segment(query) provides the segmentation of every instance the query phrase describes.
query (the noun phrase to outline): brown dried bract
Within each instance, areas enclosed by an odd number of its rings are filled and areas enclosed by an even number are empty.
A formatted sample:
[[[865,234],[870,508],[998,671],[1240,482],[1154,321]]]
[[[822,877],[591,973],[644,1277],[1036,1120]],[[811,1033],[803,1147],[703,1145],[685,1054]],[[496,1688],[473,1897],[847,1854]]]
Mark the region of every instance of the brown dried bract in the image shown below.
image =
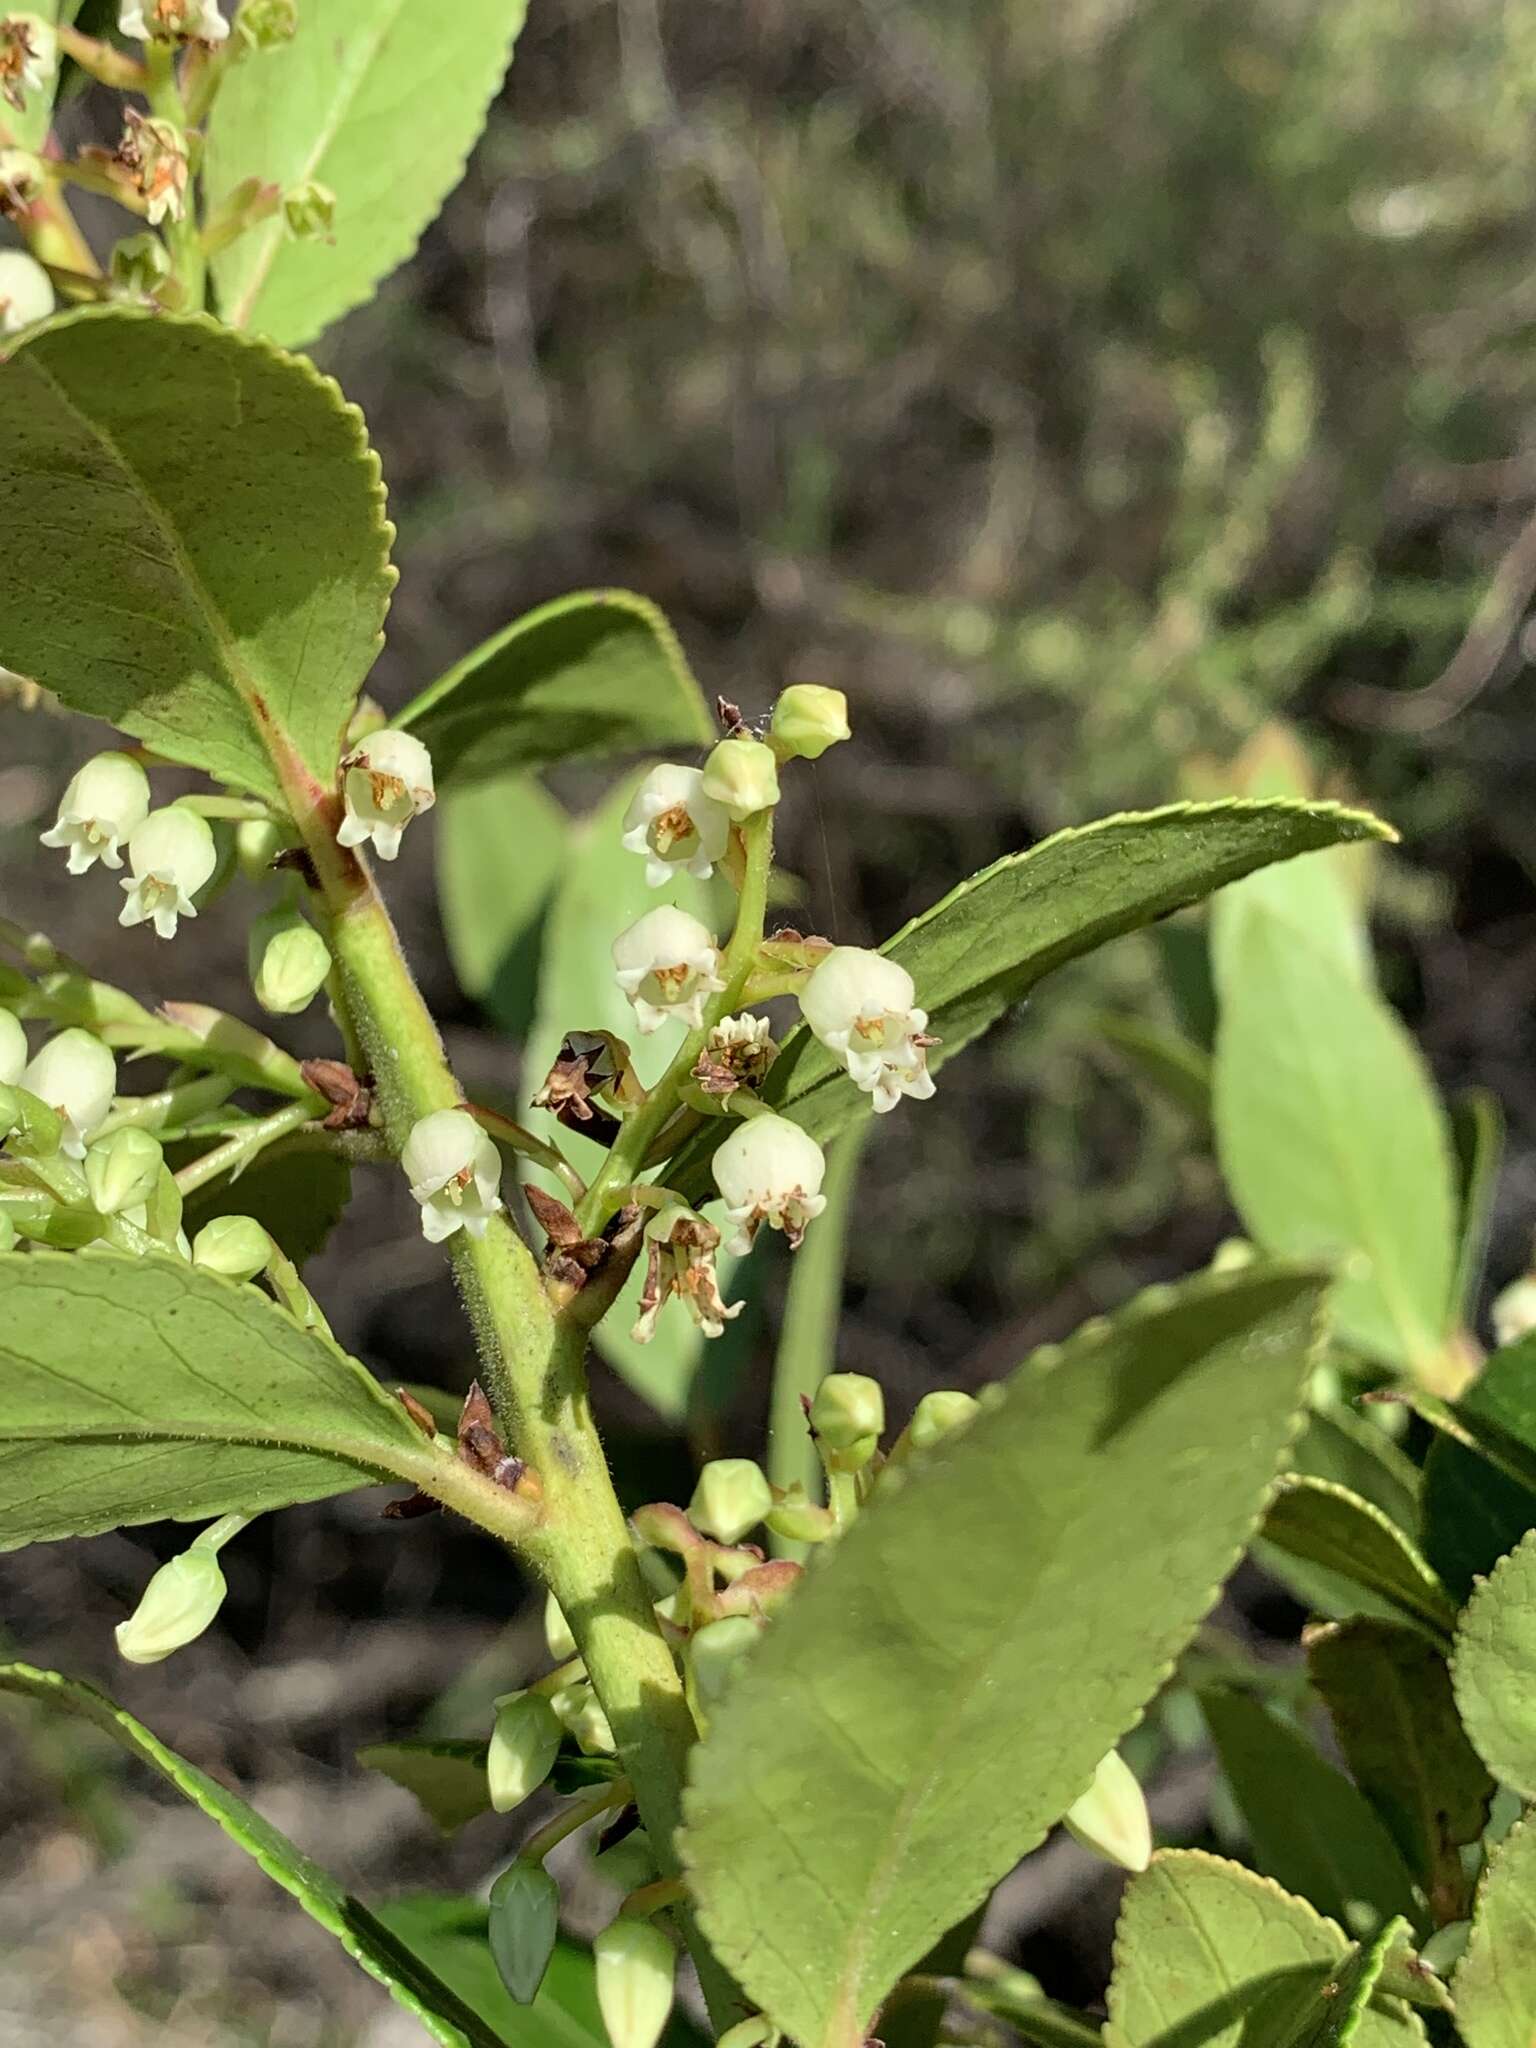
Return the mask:
[[[493,1410],[477,1379],[471,1383],[461,1413],[458,1426],[458,1451],[461,1461],[507,1490],[533,1498],[542,1497],[542,1485],[523,1459],[507,1453],[495,1424]]]
[[[540,1090],[533,1097],[534,1106],[548,1109],[567,1127],[579,1129],[587,1136],[604,1145],[611,1145],[620,1127],[620,1121],[593,1099],[604,1089],[622,1081],[623,1069],[609,1034],[574,1032],[568,1034]]]
[[[404,1387],[397,1387],[395,1391],[397,1397],[414,1423],[430,1438],[435,1438],[438,1432],[436,1420],[429,1409]]]
[[[366,1128],[370,1122],[373,1104],[371,1076],[360,1080],[347,1063],[327,1058],[301,1061],[300,1072],[305,1082],[333,1105],[322,1126],[329,1131]]]

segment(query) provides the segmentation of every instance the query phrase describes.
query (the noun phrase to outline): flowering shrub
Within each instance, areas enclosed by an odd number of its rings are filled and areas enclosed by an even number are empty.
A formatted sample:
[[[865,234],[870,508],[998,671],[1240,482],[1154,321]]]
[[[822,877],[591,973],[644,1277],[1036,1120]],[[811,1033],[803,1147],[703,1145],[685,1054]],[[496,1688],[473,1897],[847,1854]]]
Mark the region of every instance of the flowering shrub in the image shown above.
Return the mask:
[[[1236,795],[1083,825],[968,878],[876,950],[769,924],[776,806],[804,765],[857,737],[839,692],[797,682],[755,721],[722,700],[714,717],[655,611],[626,592],[584,593],[515,622],[388,720],[364,694],[393,583],[381,483],[361,418],[294,348],[361,297],[411,243],[454,178],[508,54],[509,8],[479,0],[433,17],[435,105],[408,182],[369,179],[380,120],[419,91],[414,6],[380,33],[365,0],[243,0],[231,27],[211,0],[125,0],[112,43],[34,13],[0,17],[1,207],[29,246],[0,263],[0,523],[8,566],[0,660],[125,736],[72,778],[43,843],[137,929],[165,996],[152,1012],[32,931],[0,923],[0,1541],[11,1547],[171,1517],[207,1523],[115,1631],[130,1662],[189,1654],[225,1598],[219,1554],[259,1514],[391,1480],[395,1520],[446,1508],[510,1549],[547,1590],[548,1656],[473,1734],[382,1743],[363,1753],[450,1825],[552,1795],[453,1943],[421,1904],[372,1910],[87,1684],[13,1663],[0,1686],[92,1720],[203,1808],[449,2048],[518,2039],[516,2005],[550,1999],[561,1904],[549,1851],[592,1822],[624,1904],[580,1959],[614,2048],[652,2048],[671,2019],[678,1954],[689,1951],[713,2032],[738,2047],[987,2038],[998,2021],[1046,2045],[1102,2036],[972,1942],[989,1890],[1058,1823],[1129,1871],[1104,2036],[1116,2048],[1444,2041],[1493,2048],[1531,2039],[1536,1736],[1531,1701],[1536,1448],[1528,1281],[1501,1297],[1491,1361],[1469,1334],[1497,1128],[1486,1105],[1467,1116],[1458,1173],[1441,1104],[1371,977],[1353,858],[1391,833],[1369,814],[1297,793]],[[620,1509],[586,1395],[591,1351],[727,1341],[744,1272],[776,1232],[796,1255],[788,1318],[834,1299],[865,1118],[905,1118],[914,1145],[950,1062],[1055,967],[1214,893],[1215,1041],[1141,1046],[1210,1128],[1246,1230],[1202,1274],[1144,1294],[975,1397],[937,1388],[892,1432],[877,1379],[838,1370],[830,1335],[781,1354],[771,1472],[740,1456],[706,1462],[689,1501]],[[521,1121],[465,1097],[397,939],[376,874],[426,812],[527,814],[530,771],[568,756],[645,755],[592,843],[645,893],[640,913],[564,926],[608,1008],[563,1015]],[[383,1386],[338,1347],[299,1270],[326,1169],[399,1173],[458,1282],[480,1366],[467,1400]],[[1200,1698],[1257,1866],[1155,1843],[1129,1747],[1170,1687]],[[1258,1666],[1221,1666],[1201,1625],[1250,1544],[1316,1614],[1307,1667],[1350,1775],[1324,1758]],[[328,998],[334,1049],[302,1064],[263,1031],[178,993],[180,921],[219,913],[238,866],[267,891],[248,943],[253,1000],[275,1018]],[[67,158],[42,143],[64,59],[131,103],[116,147]],[[99,263],[69,211],[76,185],[146,221]],[[254,1199],[265,1174],[297,1158],[307,1173],[276,1213]],[[168,1063],[151,1093],[120,1088],[122,1056]],[[166,766],[197,771],[193,792],[167,798]],[[1411,1457],[1389,1419],[1415,1411]]]

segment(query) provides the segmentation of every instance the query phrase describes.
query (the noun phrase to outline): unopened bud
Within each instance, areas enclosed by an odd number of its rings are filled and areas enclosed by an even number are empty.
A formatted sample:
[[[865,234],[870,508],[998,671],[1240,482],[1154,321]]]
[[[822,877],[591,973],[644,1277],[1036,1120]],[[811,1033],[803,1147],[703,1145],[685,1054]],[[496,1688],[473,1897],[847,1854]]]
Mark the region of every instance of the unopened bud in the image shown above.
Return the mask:
[[[1099,1762],[1092,1785],[1064,1816],[1066,1827],[1082,1845],[1108,1861],[1136,1874],[1146,1870],[1152,1857],[1152,1838],[1150,1818],[1141,1786],[1117,1751],[1112,1750]]]
[[[867,1463],[877,1446],[885,1421],[883,1393],[877,1381],[865,1375],[837,1372],[823,1379],[812,1401],[809,1418],[817,1439],[828,1451],[839,1455],[846,1470]]]
[[[158,1663],[199,1637],[214,1620],[226,1595],[226,1582],[215,1555],[194,1546],[157,1570],[133,1614],[114,1630],[119,1655],[136,1664]]]
[[[248,944],[248,964],[253,990],[261,1007],[272,1015],[292,1015],[304,1010],[322,988],[331,969],[331,955],[323,937],[296,909],[278,908],[257,919],[251,927]]]
[[[496,1716],[488,1747],[487,1772],[492,1808],[499,1813],[510,1812],[525,1801],[547,1778],[561,1746],[562,1725],[545,1697],[524,1690],[502,1696],[496,1702]]]
[[[62,1131],[55,1144],[73,1159],[83,1160],[87,1143],[98,1131],[110,1112],[116,1085],[116,1061],[110,1049],[82,1028],[70,1027],[45,1043],[30,1061],[22,1077],[22,1086],[61,1118]],[[39,1149],[46,1133],[37,1131]]]
[[[273,1242],[266,1230],[252,1217],[235,1214],[214,1218],[199,1230],[192,1244],[193,1265],[236,1281],[251,1281],[264,1271],[274,1254]]]
[[[979,1410],[979,1404],[974,1397],[960,1390],[940,1389],[925,1395],[916,1406],[905,1434],[912,1449],[925,1450],[970,1421]]]
[[[14,334],[48,317],[56,307],[54,289],[47,271],[24,250],[0,250],[0,335]]]
[[[796,1482],[775,1503],[766,1518],[768,1528],[788,1541],[812,1544],[828,1540],[836,1533],[836,1518],[829,1509],[813,1503],[807,1495],[803,1486]]]
[[[620,1917],[596,1935],[593,1944],[599,2009],[612,2048],[655,2048],[672,2009],[677,1952],[667,1934],[650,1920]]]
[[[518,1859],[494,1881],[489,1894],[489,1943],[496,1968],[511,1998],[521,2005],[531,2004],[538,1993],[557,1939],[560,1901],[558,1885],[540,1863]]]
[[[234,22],[236,31],[249,48],[260,51],[273,49],[292,39],[298,28],[298,0],[243,0]]]
[[[1515,1343],[1536,1329],[1536,1274],[1526,1274],[1498,1293],[1491,1305],[1490,1315],[1495,1342],[1499,1349]]]
[[[725,808],[737,823],[778,803],[780,794],[774,752],[766,743],[748,738],[734,738],[720,741],[710,754],[702,773],[701,789],[704,796]]]
[[[0,1086],[13,1087],[20,1081],[28,1062],[28,1046],[24,1029],[18,1018],[9,1010],[0,1009]]]
[[[142,232],[119,240],[111,252],[110,271],[113,284],[122,296],[137,299],[152,299],[171,275],[172,265],[169,251],[160,237],[152,232]]]
[[[335,217],[336,195],[329,187],[315,180],[291,188],[283,194],[282,209],[288,234],[295,240],[325,239],[330,236]]]
[[[755,1461],[735,1458],[709,1461],[701,1471],[687,1513],[696,1529],[724,1544],[736,1544],[751,1529],[761,1522],[773,1506],[773,1494],[766,1478]]]
[[[546,1643],[550,1656],[558,1663],[565,1663],[576,1654],[576,1642],[557,1600],[552,1592],[546,1595],[544,1613],[544,1630]]]
[[[852,737],[844,692],[815,684],[792,685],[781,694],[774,707],[770,731],[777,752],[784,758],[818,759],[829,746]]]
[[[282,828],[276,820],[263,818],[240,821],[235,830],[235,845],[236,857],[242,873],[251,881],[261,881],[267,878],[273,862],[288,842]]]
[[[1257,1250],[1250,1240],[1238,1237],[1230,1237],[1222,1241],[1216,1248],[1211,1258],[1209,1270],[1214,1273],[1220,1273],[1241,1270],[1252,1265],[1257,1257]]]
[[[613,1755],[616,1748],[610,1724],[590,1684],[583,1679],[558,1689],[549,1698],[549,1703],[558,1720],[571,1735],[584,1755]]]
[[[719,2036],[716,2048],[755,2048],[777,2034],[775,2027],[765,2014],[758,2013],[738,2022]]]
[[[701,1725],[725,1691],[743,1655],[753,1647],[761,1632],[761,1622],[744,1615],[733,1615],[705,1624],[690,1637],[686,1653],[686,1682],[690,1706]]]
[[[162,1146],[149,1132],[134,1126],[125,1126],[88,1147],[83,1166],[93,1206],[99,1215],[110,1216],[149,1202],[156,1191],[164,1164]]]
[[[592,1870],[626,1895],[655,1880],[658,1874],[658,1867],[649,1837],[643,1828],[635,1828],[629,1835],[592,1858]]]

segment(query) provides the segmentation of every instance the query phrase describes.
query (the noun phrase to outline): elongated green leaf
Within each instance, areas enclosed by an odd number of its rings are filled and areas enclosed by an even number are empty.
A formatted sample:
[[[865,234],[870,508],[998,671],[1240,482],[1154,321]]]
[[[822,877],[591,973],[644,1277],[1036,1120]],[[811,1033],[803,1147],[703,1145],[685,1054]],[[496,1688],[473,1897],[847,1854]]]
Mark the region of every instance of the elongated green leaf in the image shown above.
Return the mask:
[[[1399,1919],[1387,1923],[1368,1941],[1356,1946],[1332,1972],[1320,1990],[1315,2011],[1286,2048],[1348,2048],[1356,2039],[1369,2014],[1372,1997],[1380,1984],[1394,1949],[1400,1945],[1407,1931],[1407,1922]]]
[[[1047,1997],[1035,1981],[1023,1971],[1006,1969],[982,1982],[967,1977],[963,1993],[970,2003],[1007,2021],[1009,2025],[1036,2048],[1099,2048],[1103,2038],[1099,2024]],[[899,2017],[902,2007],[898,2006],[891,2018]]]
[[[1505,1141],[1505,1125],[1502,1109],[1496,1097],[1486,1090],[1472,1090],[1452,1103],[1452,1130],[1458,1168],[1460,1220],[1452,1298],[1453,1312],[1464,1319],[1471,1317],[1482,1280]]]
[[[6,602],[0,616],[0,661],[47,684],[71,708],[104,718],[171,758],[265,793],[277,790],[273,753],[290,750],[329,788],[358,686],[375,657],[392,581],[382,487],[360,416],[309,363],[232,334],[212,321],[100,308],[72,314],[27,338],[0,369],[0,548],[7,566]]]
[[[1528,1337],[1492,1355],[1445,1420],[1471,1440],[1468,1444],[1443,1433],[1432,1445],[1425,1464],[1422,1508],[1424,1550],[1454,1594],[1463,1600],[1536,1523],[1536,1337]]]
[[[1271,1881],[1215,1856],[1188,1850],[1159,1853],[1148,1870],[1132,1880],[1125,1893],[1116,1939],[1105,2048],[1291,2048],[1329,2009],[1323,1991],[1349,1957],[1349,1945],[1338,1927]],[[1419,2020],[1400,2006],[1384,2001],[1364,2015],[1353,2039],[1358,2048],[1409,2048],[1425,2039]]]
[[[1235,1202],[1253,1238],[1275,1254],[1344,1260],[1333,1303],[1340,1334],[1374,1358],[1435,1385],[1446,1367],[1455,1238],[1449,1140],[1438,1098],[1410,1038],[1389,1008],[1293,922],[1250,904],[1219,959],[1222,1012],[1216,1047],[1214,1101],[1219,1157]]]
[[[1302,1734],[1241,1693],[1219,1692],[1203,1696],[1202,1704],[1223,1771],[1248,1828],[1254,1863],[1259,1869],[1344,1926],[1355,1938],[1368,1938],[1392,1918],[1422,1919],[1409,1874],[1391,1836],[1359,1790],[1337,1769],[1325,1762]]]
[[[1345,1487],[1375,1505],[1406,1533],[1416,1533],[1419,1521],[1419,1470],[1387,1432],[1344,1404],[1313,1411],[1293,1456],[1293,1469],[1302,1476],[1327,1480]]]
[[[564,759],[658,748],[706,746],[715,734],[709,712],[677,639],[659,609],[643,597],[619,589],[575,593],[538,607],[477,648],[412,702],[396,722],[416,732],[431,751],[438,780],[475,781]]]
[[[1480,1837],[1494,1789],[1492,1779],[1469,1744],[1456,1709],[1447,1662],[1435,1648],[1412,1631],[1368,1620],[1356,1620],[1315,1633],[1307,1645],[1312,1682],[1328,1707],[1337,1740],[1354,1780],[1383,1820],[1429,1900],[1438,1925],[1464,1916],[1466,1891],[1460,1850]]]
[[[1376,1596],[1391,1611],[1443,1642],[1454,1624],[1456,1609],[1439,1580],[1402,1531],[1380,1510],[1341,1486],[1292,1474],[1287,1476],[1265,1514],[1262,1533],[1267,1542],[1289,1555],[1328,1568]]]
[[[446,1738],[408,1739],[365,1746],[356,1752],[357,1763],[382,1773],[413,1795],[443,1832],[450,1833],[491,1808],[487,1771],[488,1742],[483,1740]]]
[[[1534,1530],[1500,1563],[1489,1578],[1477,1587],[1461,1616],[1452,1665],[1457,1703],[1472,1745],[1494,1776],[1529,1800],[1536,1800],[1536,1534]]]
[[[420,1484],[441,1462],[400,1406],[357,1365],[296,1326],[254,1287],[236,1285],[170,1257],[34,1253],[0,1255],[0,1549],[170,1516],[188,1520],[315,1499],[394,1476]]]
[[[890,1986],[1015,1863],[1086,1788],[1097,1762],[1131,1725],[1211,1601],[1251,1528],[1291,1432],[1319,1300],[1319,1278],[1298,1270],[1251,1269],[1153,1292],[1025,1364],[972,1423],[915,1463],[904,1483],[884,1489],[776,1619],[694,1753],[682,1850],[702,1926],[751,1998],[805,2048],[856,2048]]]
[[[320,1925],[446,2048],[505,2048],[504,2035],[484,2021],[404,1943],[322,1869],[243,1801],[158,1741],[147,1729],[93,1687],[52,1672],[13,1663],[0,1668],[0,1689],[70,1712],[93,1723],[137,1759],[151,1767],[212,1820]]]
[[[217,254],[211,266],[222,317],[234,327],[252,327],[288,345],[303,344],[364,299],[407,257],[459,178],[507,67],[525,11],[523,0],[457,0],[448,8],[428,9],[417,0],[304,0],[299,32],[290,44],[237,67],[222,88],[210,129],[205,181],[212,213],[252,176],[288,189],[314,180],[337,197],[332,236],[299,242],[287,237],[281,215],[247,232]]]
[[[1022,999],[1045,974],[1115,937],[1150,923],[1268,863],[1341,841],[1393,836],[1378,819],[1334,805],[1232,801],[1122,815],[1059,833],[1024,853],[1009,856],[968,879],[898,933],[882,949],[911,971],[931,1028],[943,1041],[929,1056],[935,1071]],[[773,1104],[823,1142],[868,1112],[869,1102],[803,1026],[790,1036],[765,1090]],[[718,1137],[706,1133],[669,1177],[678,1185],[704,1186],[704,1164]]]
[[[534,1009],[541,921],[560,872],[568,828],[566,812],[530,775],[511,774],[446,792],[438,806],[438,895],[450,957],[464,993],[481,1003],[498,1026],[514,1038],[525,1038]]]
[[[1465,2048],[1531,2048],[1536,2011],[1536,1823],[1528,1818],[1517,1824],[1494,1853],[1479,1889],[1470,1940],[1452,1981],[1458,2026]]]
[[[1098,1033],[1125,1061],[1136,1075],[1186,1114],[1200,1132],[1209,1132],[1211,1109],[1211,1060],[1206,1050],[1180,1032],[1128,1013],[1109,1012],[1099,1020]]]

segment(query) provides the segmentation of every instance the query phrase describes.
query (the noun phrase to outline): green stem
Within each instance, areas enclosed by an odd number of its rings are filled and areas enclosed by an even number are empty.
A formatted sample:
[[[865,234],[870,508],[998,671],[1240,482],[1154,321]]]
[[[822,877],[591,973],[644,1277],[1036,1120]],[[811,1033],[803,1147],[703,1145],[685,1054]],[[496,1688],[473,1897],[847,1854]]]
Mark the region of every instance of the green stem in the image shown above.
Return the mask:
[[[118,1098],[111,1113],[96,1135],[105,1136],[122,1127],[130,1125],[157,1132],[169,1125],[183,1125],[223,1103],[234,1090],[236,1083],[230,1076],[210,1074],[145,1095]]]
[[[589,1236],[595,1234],[624,1201],[624,1191],[643,1168],[655,1140],[676,1109],[681,1088],[688,1079],[711,1030],[740,1003],[762,940],[772,856],[773,811],[769,809],[754,814],[743,827],[746,858],[736,926],[721,965],[725,986],[706,1008],[702,1025],[687,1035],[668,1069],[639,1110],[626,1120],[578,1211],[578,1219]]]
[[[194,151],[182,219],[166,219],[163,228],[175,275],[183,291],[180,310],[187,313],[201,311],[206,302],[206,262],[196,217],[199,180],[188,112],[177,74],[174,50],[169,45],[153,42],[146,47],[147,95],[152,115],[173,124],[186,138],[189,151]]]
[[[313,1116],[309,1102],[294,1102],[246,1126],[182,1169],[175,1176],[178,1187],[184,1196],[193,1193],[226,1172],[232,1172],[247,1165],[268,1146],[295,1132]]]
[[[518,1853],[518,1861],[541,1863],[554,1847],[601,1814],[625,1805],[633,1794],[628,1780],[621,1777],[575,1797],[571,1802],[528,1838]]]
[[[527,1158],[554,1173],[573,1196],[580,1199],[585,1192],[585,1185],[576,1170],[555,1147],[541,1139],[511,1118],[477,1103],[469,1102],[466,1107],[477,1123],[502,1147]]]

